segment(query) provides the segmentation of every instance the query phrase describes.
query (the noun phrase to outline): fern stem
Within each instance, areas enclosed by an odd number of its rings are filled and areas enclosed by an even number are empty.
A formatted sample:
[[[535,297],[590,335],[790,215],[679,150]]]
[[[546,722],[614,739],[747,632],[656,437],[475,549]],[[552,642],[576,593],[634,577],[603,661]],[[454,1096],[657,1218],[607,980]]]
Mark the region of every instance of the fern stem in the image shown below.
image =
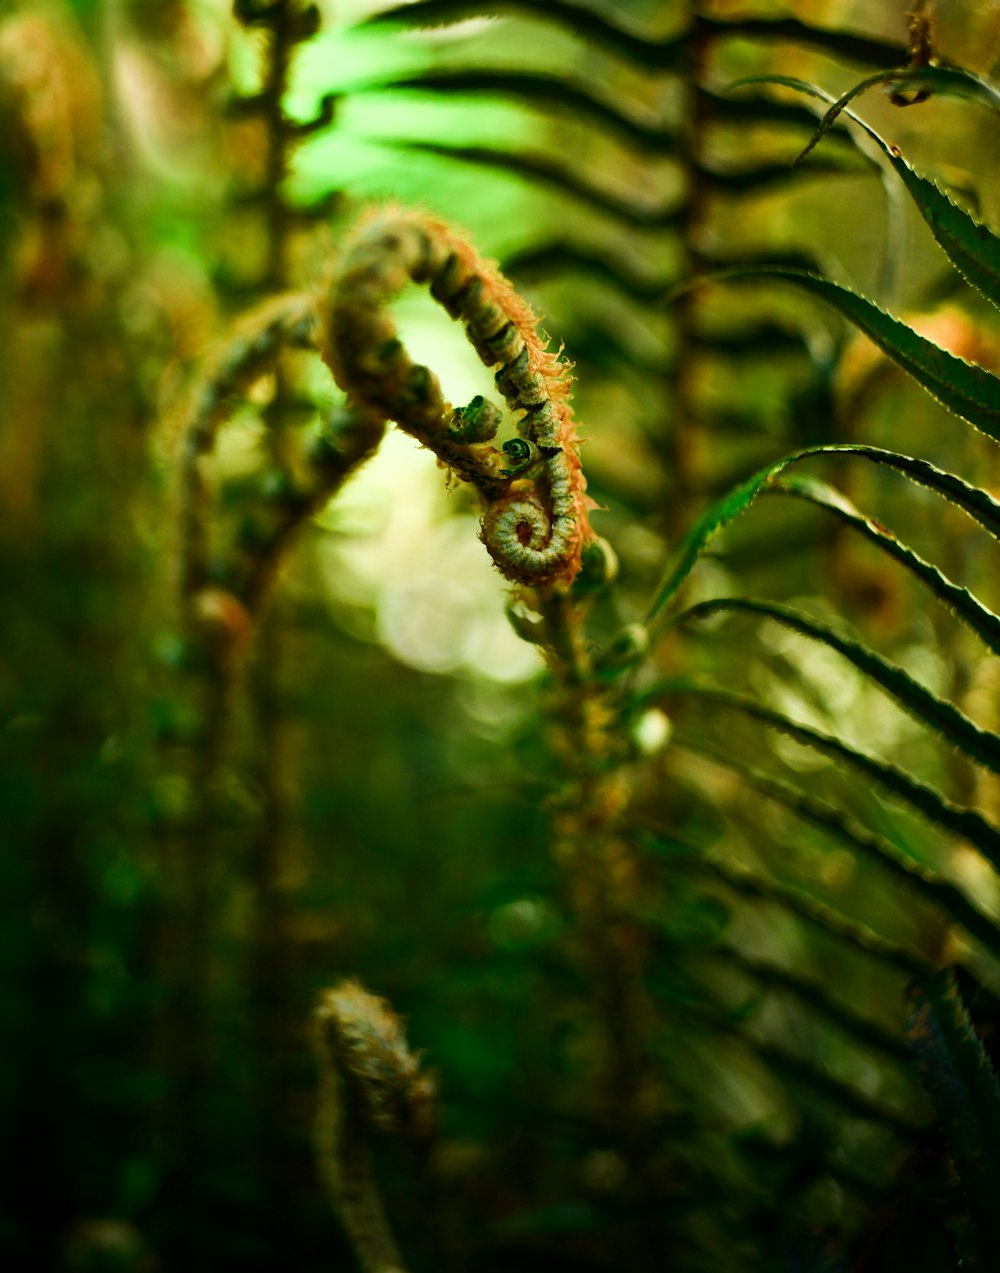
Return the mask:
[[[257,616],[275,578],[279,556],[302,520],[379,441],[382,431],[344,430],[334,445],[319,449],[316,464],[292,466],[289,420],[294,405],[289,350],[310,346],[311,309],[303,297],[273,294],[287,286],[292,215],[282,189],[293,130],[282,113],[294,45],[309,32],[301,17],[315,9],[292,0],[263,4],[239,0],[233,9],[239,20],[268,31],[262,92],[247,102],[262,119],[264,158],[263,208],[267,254],[259,289],[271,296],[242,321],[202,378],[183,437],[180,522],[182,619],[193,657],[196,730],[192,814],[180,835],[177,857],[182,879],[171,942],[184,950],[177,968],[177,1036],[181,1041],[176,1112],[167,1133],[168,1155],[182,1184],[173,1210],[180,1216],[207,1205],[192,1195],[204,1194],[206,1126],[203,1105],[220,1087],[209,1065],[210,1036],[219,1032],[212,1009],[209,972],[218,919],[216,877],[224,816],[214,793],[222,764],[231,762],[228,725]],[[258,1139],[266,1189],[283,1214],[285,1252],[295,1227],[287,1135],[276,1130],[291,1125],[286,1077],[292,973],[288,960],[287,899],[282,882],[287,875],[289,786],[287,744],[280,704],[281,646],[273,624],[262,634],[268,646],[253,685],[259,755],[266,757],[255,778],[263,809],[243,869],[253,875],[256,912],[251,918],[250,961],[255,972],[251,1016],[262,1088],[260,1104],[265,1121]],[[272,466],[267,478],[278,494],[265,498],[262,527],[249,542],[227,545],[220,555],[209,541],[213,510],[205,471],[223,422],[262,374],[272,369],[275,388],[264,415]],[[200,1222],[188,1218],[188,1233],[178,1235],[171,1258],[187,1268]]]
[[[482,540],[498,568],[509,580],[547,591],[570,584],[580,569],[582,551],[592,536],[571,408],[567,367],[538,338],[535,316],[502,275],[449,226],[429,216],[390,209],[364,222],[347,244],[339,266],[319,303],[321,352],[339,385],[378,419],[391,419],[432,450],[464,480],[473,484],[488,504],[482,524]],[[469,440],[457,414],[445,400],[434,373],[411,362],[384,307],[409,280],[430,285],[431,293],[453,317],[462,321],[469,339],[485,366],[500,368],[494,379],[512,410],[519,413],[517,437],[498,449],[485,440]],[[511,459],[523,455],[514,469]]]
[[[282,1229],[294,1231],[298,1200],[293,1182],[297,1174],[296,1128],[300,1104],[290,1061],[304,1041],[295,1008],[297,972],[292,932],[290,881],[295,879],[300,847],[293,831],[296,763],[295,735],[285,703],[285,681],[295,634],[280,603],[260,621],[264,601],[273,592],[279,568],[295,533],[354,465],[379,443],[382,430],[372,430],[344,472],[309,470],[306,489],[290,478],[296,470],[293,422],[297,371],[286,344],[273,357],[273,393],[263,412],[270,462],[278,487],[264,534],[251,546],[242,590],[244,603],[256,627],[256,649],[248,696],[255,737],[253,772],[262,803],[244,867],[250,878],[252,903],[247,939],[250,1031],[256,1057],[261,1117],[257,1132],[259,1164],[266,1190],[284,1216]],[[294,214],[284,189],[295,132],[284,106],[296,47],[318,27],[318,9],[302,0],[272,0],[255,13],[252,2],[243,19],[264,29],[266,38],[261,89],[257,99],[265,136],[264,171],[261,188],[266,254],[260,289],[265,294],[286,289],[290,281]],[[278,1225],[274,1225],[272,1242],[280,1241]]]
[[[599,1118],[613,1130],[643,1216],[630,1255],[630,1268],[661,1269],[667,1241],[657,1217],[665,1193],[656,1127],[658,1096],[647,1045],[651,1021],[649,1003],[644,989],[642,932],[636,921],[638,879],[634,852],[622,833],[622,819],[631,796],[614,692],[595,679],[591,653],[583,638],[581,607],[559,593],[540,607],[554,682],[549,711],[553,724],[553,745],[565,779],[552,808],[553,852],[563,874],[569,908],[579,928],[580,958],[593,986],[593,1005],[603,1030],[604,1052],[598,1086],[600,1098]]]
[[[402,1260],[387,1220],[374,1172],[370,1136],[377,1129],[425,1141],[430,1129],[434,1084],[406,1045],[401,1023],[388,1004],[350,979],[322,993],[313,1015],[313,1040],[319,1080],[319,1095],[316,1120],[316,1145],[323,1182],[351,1240],[362,1273],[404,1273]]]

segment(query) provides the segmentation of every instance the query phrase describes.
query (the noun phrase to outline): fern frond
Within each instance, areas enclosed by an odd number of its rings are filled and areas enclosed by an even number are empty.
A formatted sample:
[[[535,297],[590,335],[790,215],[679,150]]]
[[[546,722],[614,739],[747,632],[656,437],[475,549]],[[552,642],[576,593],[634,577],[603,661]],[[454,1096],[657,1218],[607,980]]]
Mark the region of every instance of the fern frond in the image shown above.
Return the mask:
[[[964,929],[994,955],[1000,957],[1000,927],[994,917],[979,909],[962,890],[899,849],[889,841],[865,828],[857,819],[778,778],[740,761],[731,754],[725,754],[699,740],[681,739],[674,744],[738,776],[742,782],[769,800],[779,804],[797,817],[837,840],[859,858],[871,864],[877,870],[888,871],[903,888],[911,890]]]
[[[952,973],[949,969],[930,981],[918,982],[911,990],[906,1033],[931,1100],[940,1119],[970,1211],[976,1247],[984,1269],[996,1266],[1000,1259],[1000,1228],[995,1202],[1000,1185],[1000,1084],[982,1045],[974,1031]]]
[[[821,276],[778,267],[760,267],[750,270],[736,269],[722,272],[715,276],[716,281],[744,279],[779,279],[820,298],[844,315],[929,393],[952,412],[996,441],[1000,441],[1000,379],[987,369],[949,353],[860,295]]]
[[[750,696],[717,686],[697,684],[689,680],[669,679],[656,683],[636,698],[636,706],[658,702],[668,697],[692,697],[730,708],[784,734],[793,739],[857,770],[922,814],[932,823],[972,844],[996,868],[1000,869],[1000,830],[976,810],[957,805],[932,787],[908,774],[894,765],[848,745],[839,738],[796,722]]]
[[[868,955],[909,978],[927,975],[934,968],[929,960],[883,937],[868,926],[851,920],[827,904],[801,890],[786,885],[713,850],[705,850],[684,842],[672,834],[643,832],[637,834],[637,842],[653,859],[660,858],[664,867],[700,878],[719,881],[735,895],[774,904],[794,915],[808,925],[832,937],[847,949]]]
[[[937,599],[968,627],[994,652],[1000,653],[1000,618],[980,601],[967,589],[956,584],[937,567],[927,561],[875,520],[863,514],[842,494],[817,479],[787,476],[778,478],[768,487],[769,493],[789,495],[820,507],[831,513],[905,568],[925,585]]]
[[[918,722],[940,733],[946,742],[959,748],[975,762],[1000,774],[1000,737],[978,726],[955,706],[927,690],[902,669],[860,642],[788,606],[743,598],[718,598],[692,606],[677,616],[676,622],[695,620],[724,612],[739,612],[771,619],[788,629],[817,641],[840,654],[894,699]]]
[[[351,92],[417,91],[454,98],[460,94],[510,100],[546,113],[555,106],[568,123],[585,121],[643,152],[658,154],[668,153],[676,138],[676,128],[632,113],[595,92],[584,82],[560,75],[512,69],[500,70],[483,66],[472,68],[432,68],[415,75],[401,76],[354,85]]]
[[[608,48],[638,65],[654,69],[674,69],[683,43],[683,32],[659,39],[621,25],[595,7],[577,3],[573,0],[420,0],[391,7],[367,19],[367,26],[397,25],[423,29],[451,24],[478,17],[525,17],[553,23],[601,47]]]
[[[475,166],[512,173],[542,187],[549,187],[558,193],[571,197],[580,207],[611,216],[632,227],[644,229],[666,229],[677,225],[679,216],[675,199],[660,206],[652,205],[647,201],[633,201],[620,194],[594,185],[580,176],[575,165],[567,165],[549,156],[480,145],[476,146],[400,139],[389,143],[400,149],[429,154]]]

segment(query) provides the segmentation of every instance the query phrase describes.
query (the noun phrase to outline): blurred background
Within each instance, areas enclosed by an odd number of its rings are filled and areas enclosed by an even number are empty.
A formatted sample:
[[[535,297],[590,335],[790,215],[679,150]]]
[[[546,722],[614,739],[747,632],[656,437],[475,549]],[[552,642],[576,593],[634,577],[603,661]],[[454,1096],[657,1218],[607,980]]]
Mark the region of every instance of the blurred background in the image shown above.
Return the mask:
[[[271,294],[317,286],[343,228],[369,200],[420,206],[459,224],[508,272],[572,362],[595,529],[615,546],[622,574],[590,616],[598,646],[641,618],[673,548],[707,502],[781,453],[818,442],[861,441],[916,453],[996,492],[989,442],[961,426],[830,314],[776,285],[717,283],[677,294],[674,285],[727,264],[781,259],[855,287],[960,355],[996,367],[996,317],[963,285],[866,145],[841,130],[792,171],[812,124],[805,100],[780,89],[726,90],[743,75],[793,74],[835,93],[906,58],[906,5],[845,0],[504,3],[237,3],[215,0],[10,0],[0,5],[0,941],[0,1256],[8,1270],[200,1270],[354,1267],[313,1169],[309,1014],[318,989],[350,974],[392,1002],[440,1080],[439,1127],[428,1167],[387,1143],[377,1157],[391,1217],[414,1269],[619,1269],[636,1225],[655,1215],[658,1268],[724,1270],[947,1268],[955,1188],[899,1042],[907,963],[874,960],[774,900],[660,859],[644,878],[649,1055],[658,1079],[650,1126],[663,1150],[654,1199],[629,1195],[614,1129],[594,1117],[588,1081],[597,1026],[547,828],[546,803],[560,780],[549,734],[544,660],[508,623],[509,590],[480,547],[475,505],[413,440],[395,431],[331,504],[293,528],[261,605],[241,593],[275,489],[341,399],[318,358],[290,352],[239,396],[204,464],[207,579],[193,626],[182,605],[184,431],[205,365],[242,313]],[[848,809],[903,853],[996,904],[996,880],[982,860],[802,746],[717,710],[666,702],[635,721],[629,740],[636,824],[712,846],[806,901],[822,900],[916,959],[958,959],[988,984],[992,962],[891,876],[747,791],[711,754],[759,763]],[[930,686],[996,728],[997,662],[882,555],[802,501],[773,498],[752,509],[693,576],[690,596],[761,595],[845,619]],[[662,636],[643,675],[702,672],[889,757],[966,802],[1000,813],[996,783],[939,746],[841,659],[783,628],[738,617]],[[1000,224],[997,118],[975,104],[935,99],[905,111],[875,91],[857,109],[989,224]],[[994,608],[1000,600],[987,537],[892,475],[845,461],[826,476]],[[441,309],[414,287],[393,306],[403,340],[459,404],[492,381]],[[939,55],[989,77],[1000,48],[1000,5],[942,0],[936,10]],[[851,1011],[853,1026],[833,1025],[808,1005],[820,985]]]

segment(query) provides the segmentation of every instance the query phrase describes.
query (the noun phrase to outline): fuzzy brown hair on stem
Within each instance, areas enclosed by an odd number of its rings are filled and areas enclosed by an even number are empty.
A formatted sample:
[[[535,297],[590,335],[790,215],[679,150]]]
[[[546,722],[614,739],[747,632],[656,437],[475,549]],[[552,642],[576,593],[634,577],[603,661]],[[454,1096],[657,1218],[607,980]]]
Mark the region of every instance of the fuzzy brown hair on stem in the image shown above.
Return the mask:
[[[372,994],[351,978],[321,993],[313,1015],[313,1037],[320,1086],[316,1128],[317,1149],[323,1181],[350,1238],[363,1273],[404,1273],[403,1264],[387,1221],[375,1177],[369,1141],[372,1131],[415,1137],[426,1136],[431,1128],[435,1081],[407,1046],[401,1021],[386,1001]]]
[[[482,523],[482,540],[502,575],[514,582],[546,590],[568,586],[579,571],[582,551],[593,537],[569,394],[569,367],[539,339],[534,314],[494,265],[481,259],[461,234],[437,218],[418,212],[391,208],[369,215],[348,239],[335,272],[318,302],[321,353],[339,385],[375,416],[392,420],[429,448],[462,479],[475,485],[488,505]],[[428,284],[432,296],[463,326],[482,363],[496,371],[496,385],[517,417],[517,436],[498,448],[491,444],[500,412],[480,401],[456,412],[446,400],[434,373],[410,361],[385,306],[409,281]]]

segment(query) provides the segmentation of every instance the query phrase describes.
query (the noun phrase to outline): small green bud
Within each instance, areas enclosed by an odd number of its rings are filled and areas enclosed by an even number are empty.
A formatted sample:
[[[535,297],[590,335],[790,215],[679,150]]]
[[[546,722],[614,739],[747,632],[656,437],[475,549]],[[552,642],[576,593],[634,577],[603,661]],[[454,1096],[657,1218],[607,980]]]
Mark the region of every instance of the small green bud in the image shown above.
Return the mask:
[[[490,441],[495,436],[503,414],[497,406],[480,395],[476,395],[467,406],[458,409],[453,413],[447,433],[450,440],[466,444]]]
[[[533,463],[537,457],[537,450],[527,439],[516,437],[503,442],[502,451],[510,458],[511,467],[503,471],[506,475],[512,477],[523,471]]]
[[[512,605],[506,608],[507,617],[516,634],[523,640],[532,644],[540,644],[546,641],[546,625],[539,619],[533,618],[523,610]]]
[[[608,541],[600,537],[595,537],[583,550],[581,558],[581,567],[573,585],[575,591],[582,593],[598,592],[617,578],[619,566],[617,556]]]
[[[598,669],[604,672],[619,672],[635,665],[648,653],[650,643],[648,630],[641,624],[629,624],[621,630],[597,661]]]

